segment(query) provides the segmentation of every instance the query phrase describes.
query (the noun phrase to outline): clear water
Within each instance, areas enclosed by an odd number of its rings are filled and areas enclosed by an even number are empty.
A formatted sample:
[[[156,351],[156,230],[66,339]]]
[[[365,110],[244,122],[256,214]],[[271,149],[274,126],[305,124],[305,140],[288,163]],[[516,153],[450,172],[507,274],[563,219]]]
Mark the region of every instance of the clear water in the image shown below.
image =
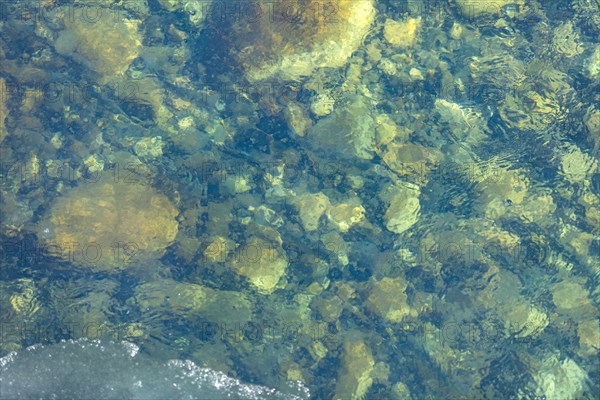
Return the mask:
[[[326,44],[351,35],[343,29],[321,44],[328,51],[310,54],[310,46],[348,19],[347,2],[187,1],[62,2],[50,1],[0,3],[0,251],[0,398],[272,399],[406,399],[503,398],[594,399],[599,392],[600,208],[599,8],[594,0],[487,2],[374,0],[375,19],[343,63],[293,75],[305,65],[277,69],[277,61],[306,50],[304,62],[318,64],[339,50]],[[275,14],[281,4],[287,12],[302,10],[297,16]],[[267,13],[253,18],[256,3]]]

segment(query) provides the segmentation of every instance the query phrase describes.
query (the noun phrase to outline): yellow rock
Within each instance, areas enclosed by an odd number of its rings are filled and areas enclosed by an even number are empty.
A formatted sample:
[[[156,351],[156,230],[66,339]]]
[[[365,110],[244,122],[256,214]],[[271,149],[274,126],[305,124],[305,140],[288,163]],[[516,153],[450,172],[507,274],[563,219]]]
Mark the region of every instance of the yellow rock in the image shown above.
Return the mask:
[[[556,52],[562,54],[567,57],[573,57],[580,54],[585,50],[582,44],[578,33],[574,31],[572,22],[568,21],[554,29],[554,36],[552,45],[552,49]]]
[[[529,300],[520,294],[522,287],[520,280],[516,275],[508,271],[502,271],[495,267],[490,269],[487,274],[490,276],[487,287],[477,295],[478,300],[495,314],[500,317],[504,324],[506,331],[506,335],[513,335],[516,337],[526,337],[530,336],[534,337],[540,334],[549,323],[548,318],[544,311],[531,304]]]
[[[335,105],[335,101],[329,94],[325,93],[321,93],[317,95],[311,104],[310,108],[313,114],[319,117],[322,117],[330,114],[333,110]]]
[[[387,41],[394,46],[400,48],[406,48],[414,46],[416,44],[418,32],[421,25],[421,20],[417,18],[409,18],[402,21],[398,21],[391,19],[387,19],[384,26],[384,36]]]
[[[98,73],[100,83],[105,83],[117,76],[124,74],[131,62],[139,56],[142,45],[142,36],[139,30],[140,20],[116,17],[114,12],[108,9],[103,9],[103,17],[93,19],[93,21],[80,15],[83,9],[74,8],[77,17],[64,19],[65,30],[60,33],[55,44],[55,50],[61,54],[69,56]]]
[[[138,156],[143,158],[150,159],[154,158],[161,157],[163,153],[162,151],[163,147],[162,136],[156,136],[154,137],[145,137],[138,141],[134,146],[134,150]]]
[[[412,398],[410,392],[410,391],[406,385],[402,382],[397,382],[397,383],[393,385],[392,392],[393,400],[401,400],[408,399]]]
[[[382,156],[383,161],[388,167],[401,176],[407,176],[411,182],[418,184],[420,186],[426,185],[429,179],[429,175],[443,159],[443,155],[439,150],[412,143],[405,144],[391,143],[387,147]]]
[[[590,177],[598,167],[598,161],[594,158],[587,154],[582,152],[579,148],[574,145],[566,147],[564,154],[561,157],[561,168],[560,173],[565,179],[572,183],[579,183],[584,181]]]
[[[252,237],[236,256],[232,263],[232,267],[236,273],[247,278],[250,283],[262,294],[271,294],[276,288],[281,278],[285,275],[288,264],[288,260],[280,243],[274,243],[258,237]]]
[[[407,285],[403,280],[385,277],[378,281],[372,281],[366,305],[368,309],[381,317],[387,321],[394,323],[398,323],[408,316],[415,316],[418,314],[407,303],[406,289]]]
[[[374,369],[375,362],[371,351],[363,340],[349,337],[344,343],[342,361],[343,368],[338,375],[338,380],[335,391],[334,399],[339,400],[358,400],[363,399],[373,382],[372,373]]]
[[[592,53],[587,61],[587,68],[589,76],[593,79],[597,79],[600,74],[600,43],[595,48],[593,53]]]
[[[316,0],[293,0],[284,2],[261,1],[255,4],[262,12],[262,18],[257,18],[255,12],[238,22],[232,29],[233,35],[231,40],[238,53],[238,57],[250,81],[278,78],[284,80],[298,80],[311,74],[315,69],[324,67],[337,68],[345,65],[352,53],[358,49],[369,30],[376,14],[373,0],[337,0],[330,2],[323,2]]]
[[[578,283],[565,280],[551,287],[551,290],[554,304],[560,309],[565,310],[570,310],[591,305],[588,295],[588,291]]]
[[[600,197],[593,193],[588,191],[581,196],[578,202],[583,205],[586,211],[585,214],[587,223],[591,226],[594,231],[600,231]]]
[[[178,231],[177,210],[165,195],[148,186],[123,180],[117,181],[107,176],[95,183],[84,183],[60,196],[52,206],[47,217],[39,226],[38,235],[46,239],[46,244],[51,252],[67,261],[88,266],[94,270],[111,271],[123,268],[134,262],[159,258],[174,240]]]
[[[301,223],[305,230],[308,232],[317,230],[320,217],[326,212],[330,205],[329,200],[325,194],[321,193],[314,194],[304,194],[295,199],[294,200],[294,204],[298,211]]]
[[[344,301],[337,296],[334,296],[330,298],[322,297],[316,297],[313,302],[311,306],[325,321],[330,322],[335,322],[339,318],[344,306]]]
[[[287,371],[287,380],[290,381],[298,381],[305,382],[301,369],[297,368],[298,369],[291,369]]]
[[[495,219],[501,216],[510,209],[510,205],[520,205],[525,200],[529,185],[529,179],[516,170],[499,169],[495,175],[489,176],[476,186],[480,193],[477,203],[482,206],[483,210],[488,218]]]
[[[502,247],[502,248],[513,249],[520,244],[520,238],[516,235],[500,228],[495,225],[493,225],[478,232],[480,234],[485,238],[485,244],[489,241]]]
[[[391,119],[387,114],[380,114],[376,119],[376,134],[375,138],[377,143],[377,147],[379,148],[388,144],[395,140],[402,142],[406,141],[410,133],[410,131],[405,127],[399,129],[397,125]]]
[[[18,280],[16,285],[19,292],[11,294],[9,301],[14,311],[21,318],[26,320],[34,316],[38,312],[42,305],[42,304],[38,299],[36,295],[37,290],[34,282],[31,279],[23,278]]]
[[[153,119],[159,127],[163,127],[173,114],[165,104],[165,91],[161,84],[157,79],[147,77],[140,79],[133,80],[126,76],[122,75],[108,79],[110,81],[110,85],[122,89],[114,92],[123,102],[134,103],[141,106],[147,106],[151,107]],[[182,129],[185,129],[186,122],[184,120]]]
[[[588,256],[590,248],[593,245],[595,238],[591,233],[580,230],[579,228],[572,225],[566,224],[563,228],[559,238],[561,244],[574,253],[579,256]]]
[[[587,112],[585,116],[585,123],[589,133],[589,136],[595,144],[595,149],[600,149],[600,110],[593,107],[590,107]],[[600,44],[597,48],[600,49]]]
[[[525,302],[513,302],[511,306],[499,313],[504,319],[510,333],[515,335],[515,337],[521,338],[531,336],[535,337],[541,333],[549,323],[547,315],[542,311],[537,308],[530,305]]]
[[[541,366],[537,368],[533,377],[538,386],[535,391],[535,396],[550,399],[576,399],[583,398],[589,383],[590,379],[587,372],[582,368],[573,360],[567,357],[560,357],[556,354],[552,354],[543,361]]]
[[[557,208],[553,201],[553,197],[549,194],[543,193],[534,195],[526,199],[519,211],[519,216],[525,223],[540,222],[549,217]]]
[[[307,116],[305,111],[298,103],[294,102],[289,102],[284,112],[284,116],[288,125],[293,132],[299,136],[303,137],[312,125],[311,119]]]
[[[203,253],[206,258],[207,259],[212,262],[218,262],[222,263],[226,261],[230,250],[233,250],[233,244],[224,237],[222,236],[216,236],[207,246]]]
[[[196,284],[164,279],[143,284],[136,287],[135,294],[128,302],[137,305],[142,312],[154,313],[160,310],[161,314],[172,313],[188,319],[202,318],[211,321],[232,324],[247,322],[251,317],[252,303],[241,293],[233,291],[223,291],[213,289]]]
[[[345,233],[353,226],[364,220],[365,210],[363,206],[354,202],[345,203],[330,207],[327,213],[328,218],[331,224],[337,228],[340,232]]]
[[[332,256],[336,257],[338,262],[340,262],[343,266],[348,265],[349,261],[348,255],[349,251],[349,246],[337,231],[332,230],[322,235],[321,236],[321,241],[323,245],[325,250],[333,254]]]
[[[395,233],[400,234],[411,228],[419,219],[420,211],[420,203],[419,199],[420,195],[420,190],[417,188],[412,189],[398,186],[392,195],[389,207],[388,207],[384,216],[384,221],[388,230]]]
[[[596,355],[600,349],[600,327],[598,319],[593,319],[587,321],[581,322],[578,327],[579,345],[580,343],[581,352],[585,355]]]
[[[463,35],[464,31],[464,27],[459,23],[454,21],[453,25],[450,30],[449,35],[452,39],[457,40],[461,39]]]

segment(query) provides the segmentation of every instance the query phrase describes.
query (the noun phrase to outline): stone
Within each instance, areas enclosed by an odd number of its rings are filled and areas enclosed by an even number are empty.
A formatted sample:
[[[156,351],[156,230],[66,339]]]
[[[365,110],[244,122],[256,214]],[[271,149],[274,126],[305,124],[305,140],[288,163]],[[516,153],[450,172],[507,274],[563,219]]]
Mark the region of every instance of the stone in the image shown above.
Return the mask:
[[[348,203],[344,203],[332,206],[327,210],[327,216],[330,223],[332,225],[340,232],[345,233],[353,226],[364,220],[365,208],[356,201],[351,201]]]
[[[567,147],[561,156],[560,173],[566,180],[572,183],[581,183],[587,179],[597,170],[598,162],[595,158],[583,152],[576,146],[572,145]]]
[[[304,194],[293,200],[293,203],[299,214],[300,221],[305,231],[310,232],[314,231],[318,229],[319,221],[322,216],[330,206],[329,200],[325,194],[320,192],[315,194]]]
[[[173,242],[178,232],[177,209],[166,196],[150,186],[104,177],[97,182],[91,183],[86,182],[68,191],[62,196],[55,200],[46,216],[38,226],[38,237],[43,237],[50,252],[63,259],[77,265],[85,265],[96,271],[117,271],[138,262],[160,258]]]
[[[382,157],[383,162],[392,170],[399,175],[407,177],[411,182],[421,186],[425,186],[429,180],[430,173],[437,167],[444,157],[438,149],[430,148],[414,143],[408,143],[404,144],[400,143],[392,142],[386,148],[383,152]]]
[[[578,33],[574,30],[572,21],[567,22],[562,24],[555,28],[553,32],[554,36],[552,44],[552,48],[555,53],[564,55],[566,57],[573,57],[579,55],[584,51],[584,47],[581,41]]]
[[[222,236],[217,236],[212,238],[203,252],[204,258],[210,262],[217,263],[225,263],[229,254],[233,249],[233,243]]]
[[[572,310],[591,305],[588,296],[588,291],[578,283],[566,280],[552,286],[551,289],[553,301],[557,308],[563,310]]]
[[[387,195],[390,199],[389,204],[384,216],[384,221],[387,229],[393,233],[400,234],[411,228],[419,220],[420,206],[420,191],[417,187],[412,189],[402,186],[396,186],[389,190],[393,193]]]
[[[371,109],[366,103],[366,99],[359,96],[353,96],[347,103],[339,106],[328,116],[320,120],[312,128],[307,136],[315,147],[322,152],[346,159],[358,158],[369,160],[375,156],[375,149],[373,145],[376,133],[374,120],[371,116]]]
[[[549,399],[574,399],[583,397],[583,393],[587,387],[587,383],[589,380],[588,374],[574,361],[566,356],[561,362],[557,355],[549,355],[543,362],[541,366],[533,377],[538,386],[534,394]]]
[[[162,153],[163,145],[161,136],[156,136],[154,137],[146,137],[137,142],[134,146],[134,150],[137,155],[142,158],[149,159],[157,158],[162,156],[163,152]]]
[[[322,117],[328,115],[334,110],[335,100],[325,93],[320,93],[322,94],[317,95],[313,101],[310,108],[313,114],[319,117]]]
[[[385,320],[392,323],[399,323],[407,317],[411,316],[416,317],[417,313],[407,303],[407,299],[406,290],[407,286],[406,282],[398,278],[391,278],[385,277],[378,281],[374,280],[370,282],[370,288],[366,303],[367,309],[376,314]]]
[[[578,328],[578,332],[580,348],[580,353],[585,356],[596,356],[600,348],[600,324],[598,319],[592,319],[579,323]]]
[[[291,80],[296,81],[310,75],[316,68],[338,68],[344,66],[349,58],[362,43],[374,20],[376,12],[373,0],[342,0],[326,4],[316,0],[296,1],[288,2],[258,2],[256,6],[265,18],[257,18],[255,13],[244,14],[232,27],[230,40],[237,53],[239,61],[251,82],[273,78],[280,80]]]
[[[404,48],[413,47],[417,41],[417,37],[421,24],[420,18],[409,18],[402,21],[398,21],[391,19],[387,19],[384,25],[384,38],[392,45],[398,48]]]
[[[479,191],[479,195],[475,203],[480,207],[485,216],[492,219],[496,219],[500,217],[509,210],[511,205],[520,205],[525,201],[529,186],[529,179],[523,174],[519,170],[498,169],[495,174],[488,176],[482,181],[476,185],[476,189]]]
[[[545,218],[547,218],[555,211],[557,207],[553,200],[552,194],[544,193],[539,194],[535,194],[527,198],[518,212],[521,219],[524,223],[543,222]]]
[[[234,271],[239,275],[247,278],[250,284],[256,288],[259,293],[264,294],[270,294],[277,289],[277,285],[284,276],[286,272],[288,264],[287,258],[281,244],[266,240],[260,237],[255,236],[250,238],[237,254],[231,264]]]
[[[600,44],[595,46],[594,52],[590,56],[586,63],[587,67],[587,71],[590,78],[594,79],[598,79],[600,72]]]
[[[588,109],[584,118],[586,127],[588,131],[588,135],[594,144],[596,149],[600,148],[600,110],[595,108],[592,106],[588,108]],[[597,47],[600,49],[600,46]]]
[[[85,65],[99,75],[99,82],[103,84],[109,82],[112,78],[124,75],[132,61],[139,57],[142,46],[142,35],[139,30],[140,20],[121,17],[115,19],[114,12],[107,8],[100,8],[105,16],[91,21],[79,14],[85,9],[76,7],[73,11],[78,16],[64,19],[65,30],[60,32],[55,43],[55,48],[58,53],[68,56]]]
[[[248,322],[252,315],[252,303],[241,293],[233,291],[225,291],[213,289],[196,284],[163,279],[143,284],[136,287],[134,296],[128,301],[132,304],[136,305],[142,313],[147,312],[156,313],[159,309],[163,313],[170,313],[188,319],[197,319],[202,318],[212,322],[231,324]]]
[[[373,383],[373,379],[371,375],[374,369],[375,361],[371,351],[365,342],[361,338],[348,337],[344,342],[342,360],[342,367],[339,374],[334,397],[335,400],[356,400],[363,399]]]
[[[288,125],[293,132],[300,137],[304,137],[306,133],[312,125],[312,121],[306,114],[303,108],[297,103],[293,102],[289,102],[284,112],[284,116]]]

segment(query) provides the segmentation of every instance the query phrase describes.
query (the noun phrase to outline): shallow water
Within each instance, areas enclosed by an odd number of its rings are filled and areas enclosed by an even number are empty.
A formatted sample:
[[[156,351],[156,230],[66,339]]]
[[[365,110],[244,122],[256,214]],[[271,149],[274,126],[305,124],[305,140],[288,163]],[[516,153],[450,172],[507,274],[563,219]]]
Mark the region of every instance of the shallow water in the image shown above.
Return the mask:
[[[600,206],[599,9],[593,0],[573,0],[551,3],[534,0],[475,2],[453,1],[189,1],[61,2],[49,1],[0,4],[0,336],[0,397],[205,398],[284,392],[297,380],[317,399],[527,398],[594,398],[600,380],[599,349]],[[176,389],[156,388],[161,379],[182,384]],[[219,378],[228,381],[227,389],[215,388]],[[68,377],[69,369],[82,373],[78,379]]]

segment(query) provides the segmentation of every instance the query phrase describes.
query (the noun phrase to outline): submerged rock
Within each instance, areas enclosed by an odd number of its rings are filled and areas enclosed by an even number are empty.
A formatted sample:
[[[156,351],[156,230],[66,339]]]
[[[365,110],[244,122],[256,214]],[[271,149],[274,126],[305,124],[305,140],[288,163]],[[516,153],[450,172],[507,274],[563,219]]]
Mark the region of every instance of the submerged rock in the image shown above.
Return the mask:
[[[100,83],[106,83],[115,77],[123,75],[133,60],[139,56],[142,48],[142,35],[139,30],[140,20],[116,17],[113,10],[101,7],[93,11],[101,14],[87,19],[84,13],[88,10],[84,7],[80,8],[75,7],[72,12],[77,16],[64,19],[65,29],[59,33],[55,43],[55,48],[58,53],[68,56],[85,65],[98,74]]]
[[[342,233],[346,233],[353,226],[364,220],[365,216],[365,208],[356,200],[352,199],[347,203],[343,203],[330,207],[327,211],[327,216],[330,223],[333,226]]]
[[[402,280],[385,277],[378,281],[372,281],[366,304],[367,308],[387,321],[394,323],[398,323],[408,316],[415,316],[418,314],[407,303],[407,297],[406,293],[407,283]]]
[[[401,176],[406,176],[410,182],[414,183],[420,186],[425,186],[430,179],[430,175],[444,158],[444,155],[438,150],[434,148],[430,148],[414,143],[401,144],[393,142],[388,145],[381,155],[384,163],[392,170]]]
[[[374,158],[375,150],[373,146],[376,133],[375,122],[371,115],[371,110],[362,97],[356,96],[343,106],[336,107],[333,113],[319,121],[309,132],[308,136],[316,149],[328,153],[332,153],[337,157],[346,159],[356,157],[368,160]]]
[[[475,186],[480,193],[476,200],[476,204],[487,218],[496,219],[500,217],[508,211],[511,205],[520,205],[525,201],[529,188],[529,178],[519,170],[499,169],[495,175],[489,176]]]
[[[287,107],[284,111],[284,116],[288,125],[293,132],[298,136],[303,137],[312,125],[312,120],[308,116],[304,109],[298,104],[294,102],[289,102]]]
[[[251,82],[272,78],[284,80],[297,80],[309,75],[317,68],[337,68],[343,66],[354,51],[358,49],[373,23],[376,12],[373,0],[340,0],[332,2],[321,2],[314,0],[294,0],[296,1],[276,2],[262,1],[253,3],[251,9],[241,13],[242,19],[233,26],[231,41],[236,49],[236,55],[246,72],[247,77]]]
[[[560,174],[568,181],[572,183],[582,183],[587,179],[598,169],[598,161],[593,157],[583,152],[576,146],[573,145],[565,148],[565,152],[561,155]]]
[[[552,46],[553,51],[566,57],[573,57],[580,54],[585,50],[582,44],[578,33],[574,29],[572,21],[569,21],[555,28],[553,32],[554,36]]]
[[[384,27],[384,36],[388,43],[399,48],[405,48],[414,46],[417,40],[417,34],[421,25],[421,20],[416,18],[409,18],[403,21],[398,21],[390,19],[386,20]]]
[[[588,130],[588,135],[591,140],[595,145],[596,150],[600,148],[600,110],[592,106],[590,106],[587,111],[585,118],[585,124]],[[598,47],[600,50],[600,45]]]
[[[28,278],[20,278],[16,283],[12,291],[14,291],[9,298],[9,302],[14,312],[25,321],[30,320],[39,311],[42,306],[42,302],[38,299],[38,289],[34,281]]]
[[[153,313],[159,310],[164,313],[172,313],[187,319],[193,319],[202,318],[214,323],[245,323],[250,320],[252,313],[252,304],[243,294],[232,291],[221,291],[191,283],[186,283],[167,280],[159,280],[138,286],[131,302],[139,307],[142,312],[148,311]]]
[[[496,266],[492,266],[487,273],[489,277],[487,287],[479,293],[478,300],[503,322],[506,336],[511,335],[517,338],[536,337],[540,335],[549,323],[548,317],[544,310],[531,303],[526,297],[521,295],[522,285],[518,277],[514,274],[508,271],[500,271]]]
[[[384,216],[384,221],[388,230],[397,234],[401,234],[411,228],[419,220],[420,206],[419,198],[420,192],[419,187],[410,188],[402,186],[393,186],[384,191],[380,196],[385,201],[390,202]]]
[[[38,236],[44,238],[51,253],[75,264],[83,264],[97,271],[109,271],[118,270],[137,262],[159,258],[163,255],[166,249],[174,240],[178,231],[177,210],[167,197],[151,187],[137,183],[130,183],[123,180],[116,181],[109,178],[104,178],[96,183],[83,183],[79,186],[68,191],[54,202],[47,215],[38,227]]]
[[[564,358],[561,362],[555,354],[546,359],[537,374],[533,377],[538,386],[536,390],[536,395],[543,396],[548,399],[568,399],[583,398],[583,394],[588,386],[589,378],[587,374],[576,362],[569,358]]]
[[[266,240],[260,237],[255,236],[250,238],[246,244],[236,256],[231,265],[236,273],[248,279],[249,283],[255,287],[261,294],[271,294],[276,288],[281,278],[285,275],[288,265],[288,261],[280,242],[279,243]]]
[[[598,319],[593,319],[579,323],[578,328],[578,332],[580,348],[579,354],[586,356],[596,356],[600,348],[600,324]]]
[[[349,337],[344,343],[343,349],[342,368],[339,374],[334,399],[339,400],[344,400],[349,399],[354,400],[363,399],[366,394],[373,383],[372,373],[375,365],[375,361],[371,351],[365,342],[361,339]]]
[[[329,198],[324,193],[316,193],[314,194],[304,194],[292,200],[294,205],[298,211],[300,221],[305,231],[309,232],[317,230],[320,218],[330,206]]]

